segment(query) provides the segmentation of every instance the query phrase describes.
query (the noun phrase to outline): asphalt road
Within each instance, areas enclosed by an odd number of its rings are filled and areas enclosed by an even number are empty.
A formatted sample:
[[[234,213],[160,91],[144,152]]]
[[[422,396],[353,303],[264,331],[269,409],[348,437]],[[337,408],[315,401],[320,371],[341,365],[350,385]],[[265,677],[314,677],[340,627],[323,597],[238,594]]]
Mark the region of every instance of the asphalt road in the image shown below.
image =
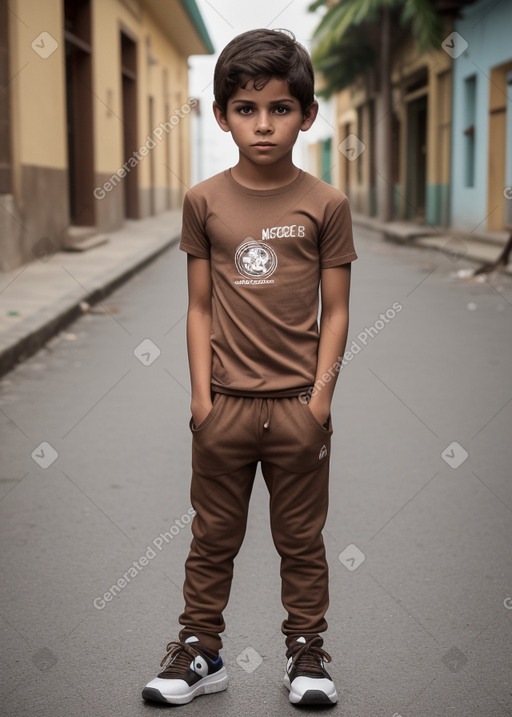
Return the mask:
[[[188,377],[184,338],[185,295],[184,256],[175,247],[97,307],[0,382],[1,437],[0,528],[2,715],[139,717],[177,709],[184,715],[263,716],[295,714],[282,682],[285,664],[278,560],[270,538],[266,489],[261,479],[255,485],[246,540],[236,564],[223,651],[231,682],[227,692],[199,698],[183,708],[147,705],[140,698],[141,687],[156,674],[167,641],[175,637],[182,600],[183,565],[190,541],[189,506],[190,447]],[[360,258],[354,265],[349,357],[342,371],[333,406],[334,434],[330,512],[325,537],[330,563],[331,604],[326,645],[341,701],[329,714],[351,717],[428,717],[444,715],[494,717],[512,714],[512,592],[511,381],[512,280],[499,275],[481,283],[453,276],[466,262],[437,252],[394,246],[360,230],[355,234]]]

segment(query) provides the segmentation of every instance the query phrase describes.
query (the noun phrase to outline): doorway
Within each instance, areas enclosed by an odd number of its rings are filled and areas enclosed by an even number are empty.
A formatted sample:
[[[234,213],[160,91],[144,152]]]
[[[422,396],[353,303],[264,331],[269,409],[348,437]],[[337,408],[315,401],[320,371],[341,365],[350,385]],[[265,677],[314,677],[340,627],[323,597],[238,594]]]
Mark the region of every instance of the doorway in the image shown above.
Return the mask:
[[[67,129],[69,213],[72,225],[95,226],[94,196],[93,108],[92,103],[92,64],[91,41],[91,17],[90,0],[64,0],[65,38],[66,98]]]
[[[127,163],[130,168],[123,180],[123,195],[124,217],[130,219],[136,219],[140,218],[139,207],[138,182],[138,165],[130,162],[137,150],[137,46],[135,41],[128,36],[125,32],[121,31],[121,65],[122,99],[123,152],[123,163]]]
[[[491,69],[490,76],[488,161],[488,196],[487,200],[488,214],[487,230],[499,231],[512,228],[512,202],[506,195],[506,188],[512,184],[512,103],[509,89],[512,85],[512,61]]]
[[[407,110],[407,167],[406,188],[407,218],[412,220],[423,221],[425,217],[426,193],[427,130],[427,95],[422,96],[409,102]]]

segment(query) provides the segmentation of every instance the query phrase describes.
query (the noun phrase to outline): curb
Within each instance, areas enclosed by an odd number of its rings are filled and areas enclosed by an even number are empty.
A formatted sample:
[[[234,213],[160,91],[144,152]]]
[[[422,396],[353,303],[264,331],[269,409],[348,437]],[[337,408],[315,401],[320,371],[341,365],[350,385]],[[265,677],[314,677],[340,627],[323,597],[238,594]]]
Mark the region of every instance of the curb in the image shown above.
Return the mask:
[[[175,245],[179,240],[179,235],[175,235],[139,258],[135,256],[131,263],[127,262],[122,269],[110,273],[104,278],[100,278],[98,285],[89,292],[85,291],[79,296],[75,295],[69,299],[64,298],[58,302],[58,307],[54,304],[34,317],[29,317],[10,331],[5,332],[7,346],[0,350],[0,378],[6,374],[20,363],[37,352],[52,337],[83,314],[80,304],[85,301],[92,306],[100,301]]]
[[[466,246],[463,251],[459,249],[460,257],[478,265],[483,265],[496,261],[507,240],[501,237],[477,236],[447,228],[443,231],[413,224],[409,227],[404,223],[384,223],[372,217],[356,214],[352,217],[354,225],[382,235],[384,240],[398,244],[419,249],[424,248],[434,249],[448,255],[453,255],[457,249],[449,245],[451,239]],[[496,269],[501,273],[510,276],[512,272],[512,263],[507,266],[501,266]]]

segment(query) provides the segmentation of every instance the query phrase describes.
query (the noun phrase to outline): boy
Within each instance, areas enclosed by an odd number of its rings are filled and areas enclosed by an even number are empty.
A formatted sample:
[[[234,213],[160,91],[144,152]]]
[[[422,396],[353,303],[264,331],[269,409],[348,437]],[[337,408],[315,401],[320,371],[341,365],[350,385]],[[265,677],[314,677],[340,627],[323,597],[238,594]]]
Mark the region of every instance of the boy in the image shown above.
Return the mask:
[[[331,427],[330,404],[347,338],[350,262],[357,258],[353,245],[350,212],[345,195],[294,166],[291,154],[299,132],[308,130],[317,116],[312,65],[307,51],[284,31],[254,30],[236,37],[222,52],[215,67],[213,112],[221,129],[230,133],[240,152],[237,165],[195,186],[185,197],[180,248],[187,253],[189,304],[187,322],[187,338],[191,383],[192,476],[190,497],[196,513],[192,526],[193,539],[185,568],[185,610],[178,620],[182,626],[178,641],[169,642],[161,673],[142,690],[144,699],[183,705],[199,695],[227,688],[227,676],[219,652],[224,624],[222,614],[228,600],[234,561],[244,538],[250,494],[258,462],[269,490],[272,537],[281,558],[282,600],[287,616],[281,627],[286,639],[288,661],[284,678],[292,704],[335,704],[338,695],[324,664],[330,660],[319,634],[327,629],[328,573],[322,534],[328,507],[328,480]],[[322,305],[319,330],[317,321],[320,283]]]

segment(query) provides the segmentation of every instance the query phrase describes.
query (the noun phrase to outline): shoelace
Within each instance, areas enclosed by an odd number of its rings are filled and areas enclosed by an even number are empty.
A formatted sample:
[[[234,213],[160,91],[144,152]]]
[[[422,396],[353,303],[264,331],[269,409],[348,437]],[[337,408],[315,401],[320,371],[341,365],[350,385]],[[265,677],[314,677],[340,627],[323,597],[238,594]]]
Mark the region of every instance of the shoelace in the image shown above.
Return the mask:
[[[169,663],[163,672],[168,677],[181,676],[189,667],[191,662],[200,654],[197,650],[193,648],[191,644],[178,641],[172,641],[167,644],[166,648],[167,652],[160,664],[162,668],[168,660]]]
[[[324,674],[320,662],[322,660],[327,663],[331,662],[331,656],[319,646],[323,643],[320,637],[315,637],[292,652],[292,661],[295,668],[306,671],[318,674],[323,676]],[[314,643],[321,643],[319,645]]]

